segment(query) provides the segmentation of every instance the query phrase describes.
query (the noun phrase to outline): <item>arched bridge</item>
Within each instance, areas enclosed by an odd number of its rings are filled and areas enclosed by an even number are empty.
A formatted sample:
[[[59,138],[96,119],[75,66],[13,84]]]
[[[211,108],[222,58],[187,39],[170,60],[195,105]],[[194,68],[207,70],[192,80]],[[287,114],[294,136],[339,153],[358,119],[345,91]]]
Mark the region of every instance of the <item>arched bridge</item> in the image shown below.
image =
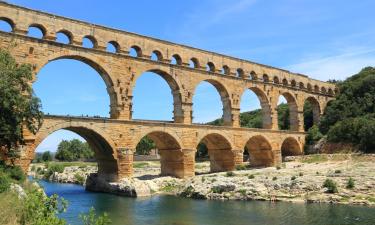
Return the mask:
[[[337,88],[332,84],[312,79],[304,75],[293,73],[285,70],[195,48],[71,19],[0,2],[0,19],[10,25],[11,32],[0,32],[0,47],[9,50],[19,63],[30,63],[34,68],[34,82],[41,68],[51,61],[61,59],[76,59],[93,67],[101,76],[105,82],[110,100],[110,119],[46,116],[42,129],[34,136],[29,134],[27,149],[23,155],[22,161],[25,168],[29,164],[36,146],[49,134],[57,129],[69,129],[83,136],[96,151],[101,174],[105,174],[114,179],[132,175],[132,154],[139,139],[146,135],[154,140],[162,155],[162,170],[164,174],[170,174],[181,177],[194,175],[194,153],[197,145],[201,140],[206,144],[211,154],[211,169],[215,171],[230,170],[242,160],[242,153],[245,145],[252,153],[252,164],[268,166],[280,163],[282,150],[301,154],[304,141],[303,107],[306,100],[313,104],[314,123],[317,123],[328,102],[333,99]],[[167,81],[172,92],[174,103],[174,116],[172,122],[140,121],[132,121],[132,107],[133,89],[138,76],[147,71],[155,72]],[[224,127],[192,124],[192,99],[196,88],[202,80],[211,83],[219,92],[223,106]],[[251,89],[258,97],[262,107],[263,129],[248,129],[239,127],[240,99],[244,91]],[[279,96],[284,96],[288,103],[290,114],[290,131],[278,131],[277,107]],[[27,36],[30,26],[39,29],[43,35],[40,39]],[[60,43],[55,39],[59,33],[68,37],[68,43]],[[85,38],[91,41],[92,48],[84,48],[81,41]],[[115,52],[107,52],[107,45],[114,46]]]

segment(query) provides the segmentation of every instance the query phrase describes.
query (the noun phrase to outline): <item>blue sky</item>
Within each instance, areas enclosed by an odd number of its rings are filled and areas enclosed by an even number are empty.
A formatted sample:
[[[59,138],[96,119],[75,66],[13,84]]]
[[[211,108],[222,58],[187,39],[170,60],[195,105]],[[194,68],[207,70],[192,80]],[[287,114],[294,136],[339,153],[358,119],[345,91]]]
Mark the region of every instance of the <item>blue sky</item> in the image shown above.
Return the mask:
[[[364,66],[375,66],[375,16],[373,12],[375,1],[371,0],[352,1],[348,0],[281,0],[277,1],[257,0],[220,0],[160,1],[139,0],[135,1],[93,0],[71,1],[10,0],[11,3],[90,22],[197,47],[238,57],[306,74],[314,78],[324,80],[333,79],[343,79],[357,72]],[[95,71],[82,63],[66,60],[49,63],[40,73],[34,87],[36,93],[42,100],[44,111],[52,114],[89,115],[109,116],[109,100],[104,83]],[[134,94],[134,118],[170,120],[172,116],[172,97],[166,83],[159,77],[152,74],[144,74],[137,82]],[[222,115],[222,107],[219,96],[213,87],[203,82],[198,88],[194,100],[194,122],[207,122]],[[39,146],[38,151],[55,150],[57,144],[62,138],[70,139],[76,136],[64,131],[59,131],[50,136]],[[241,112],[259,108],[259,103],[254,94],[248,92],[243,97],[241,104]],[[160,111],[150,110],[156,106]]]

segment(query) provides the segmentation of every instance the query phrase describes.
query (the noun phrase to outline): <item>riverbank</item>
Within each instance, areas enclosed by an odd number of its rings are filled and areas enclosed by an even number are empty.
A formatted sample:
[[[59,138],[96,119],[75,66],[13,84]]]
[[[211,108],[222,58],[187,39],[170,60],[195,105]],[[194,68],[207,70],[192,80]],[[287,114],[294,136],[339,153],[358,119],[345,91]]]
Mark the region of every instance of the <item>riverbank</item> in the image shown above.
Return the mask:
[[[93,191],[102,191],[125,196],[135,197],[159,194],[171,194],[189,198],[224,200],[254,200],[300,202],[308,202],[352,204],[375,205],[375,155],[360,155],[337,154],[333,155],[313,155],[287,158],[288,162],[277,168],[273,167],[254,169],[244,167],[238,168],[243,170],[228,172],[205,174],[209,169],[209,162],[197,163],[196,171],[203,174],[185,180],[169,177],[159,177],[160,167],[159,162],[142,162],[135,165],[134,178],[124,179],[118,183],[107,183],[94,176],[88,177],[86,189]],[[335,183],[338,193],[328,193],[323,184],[328,178]],[[55,175],[55,177],[74,176],[71,168],[67,167],[62,175]],[[352,187],[348,187],[349,178],[353,180]],[[87,169],[93,171],[95,169]]]

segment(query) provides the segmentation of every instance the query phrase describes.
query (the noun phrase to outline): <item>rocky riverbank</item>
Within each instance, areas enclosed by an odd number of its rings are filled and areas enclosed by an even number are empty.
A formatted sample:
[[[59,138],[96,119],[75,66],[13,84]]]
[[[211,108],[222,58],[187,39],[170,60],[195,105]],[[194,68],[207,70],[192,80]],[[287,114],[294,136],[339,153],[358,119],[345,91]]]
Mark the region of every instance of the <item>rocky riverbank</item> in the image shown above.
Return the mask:
[[[88,171],[96,171],[90,168],[81,176],[87,176],[86,185],[86,190],[105,192],[132,197],[147,196],[157,194],[172,194],[190,198],[224,200],[256,200],[302,202],[317,202],[351,204],[375,205],[375,155],[364,155],[337,154],[333,155],[313,155],[287,158],[281,167],[274,167],[254,169],[242,167],[238,171],[217,173],[206,173],[209,169],[209,162],[197,163],[196,171],[202,174],[185,180],[169,177],[160,177],[160,164],[156,162],[144,162],[136,166],[134,178],[122,180],[116,183],[109,183],[99,179],[95,174],[88,176]],[[54,174],[51,180],[60,182],[68,180],[74,182],[74,173],[78,173],[77,168],[65,168],[64,173],[60,174]],[[332,191],[332,186],[323,186],[327,179],[331,180],[336,189]]]

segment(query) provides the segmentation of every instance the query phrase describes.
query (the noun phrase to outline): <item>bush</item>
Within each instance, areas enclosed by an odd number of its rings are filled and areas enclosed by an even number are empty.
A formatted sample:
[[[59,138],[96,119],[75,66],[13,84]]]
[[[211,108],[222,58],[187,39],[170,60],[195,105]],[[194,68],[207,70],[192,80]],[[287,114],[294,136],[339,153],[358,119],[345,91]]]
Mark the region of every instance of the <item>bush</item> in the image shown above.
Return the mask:
[[[236,170],[246,170],[248,168],[246,164],[239,164],[241,165],[236,165]]]
[[[292,176],[291,179],[292,181],[296,179],[296,176]]]
[[[230,171],[226,172],[226,174],[227,177],[231,177],[235,176],[235,173],[233,171]]]
[[[95,211],[96,210],[92,207],[87,215],[82,215],[81,213],[80,217],[84,225],[106,225],[111,224],[111,220],[109,218],[107,213],[105,213],[99,216],[96,215]]]
[[[304,175],[302,171],[301,173],[300,171],[299,176],[303,176]]]
[[[339,174],[343,171],[339,170],[335,170],[336,175],[337,174]]]
[[[277,177],[273,177],[272,179],[273,181],[277,180]]]
[[[254,179],[256,177],[252,174],[248,176],[248,179]]]
[[[346,188],[349,189],[353,189],[355,187],[355,183],[353,178],[350,177],[347,183]]]
[[[276,169],[279,170],[281,169],[281,166],[277,166]]]
[[[44,175],[45,179],[48,179],[54,172],[63,173],[64,171],[64,166],[60,164],[52,163],[54,164],[47,164],[47,168],[48,168]]]
[[[74,176],[76,180],[79,184],[84,184],[86,180],[85,179],[85,178],[78,173],[77,172]]]
[[[23,182],[26,178],[26,176],[23,170],[18,166],[10,166],[12,167],[8,167],[7,171],[10,177],[15,180]]]
[[[315,125],[308,129],[307,134],[305,138],[305,141],[306,145],[312,145],[316,143],[318,141],[323,137],[323,135],[319,130],[318,126]]]
[[[7,191],[9,189],[10,185],[11,182],[9,177],[5,174],[4,173],[0,173],[0,193]]]
[[[323,187],[327,188],[327,193],[338,193],[338,190],[337,185],[334,181],[330,179],[326,179],[323,185]]]

